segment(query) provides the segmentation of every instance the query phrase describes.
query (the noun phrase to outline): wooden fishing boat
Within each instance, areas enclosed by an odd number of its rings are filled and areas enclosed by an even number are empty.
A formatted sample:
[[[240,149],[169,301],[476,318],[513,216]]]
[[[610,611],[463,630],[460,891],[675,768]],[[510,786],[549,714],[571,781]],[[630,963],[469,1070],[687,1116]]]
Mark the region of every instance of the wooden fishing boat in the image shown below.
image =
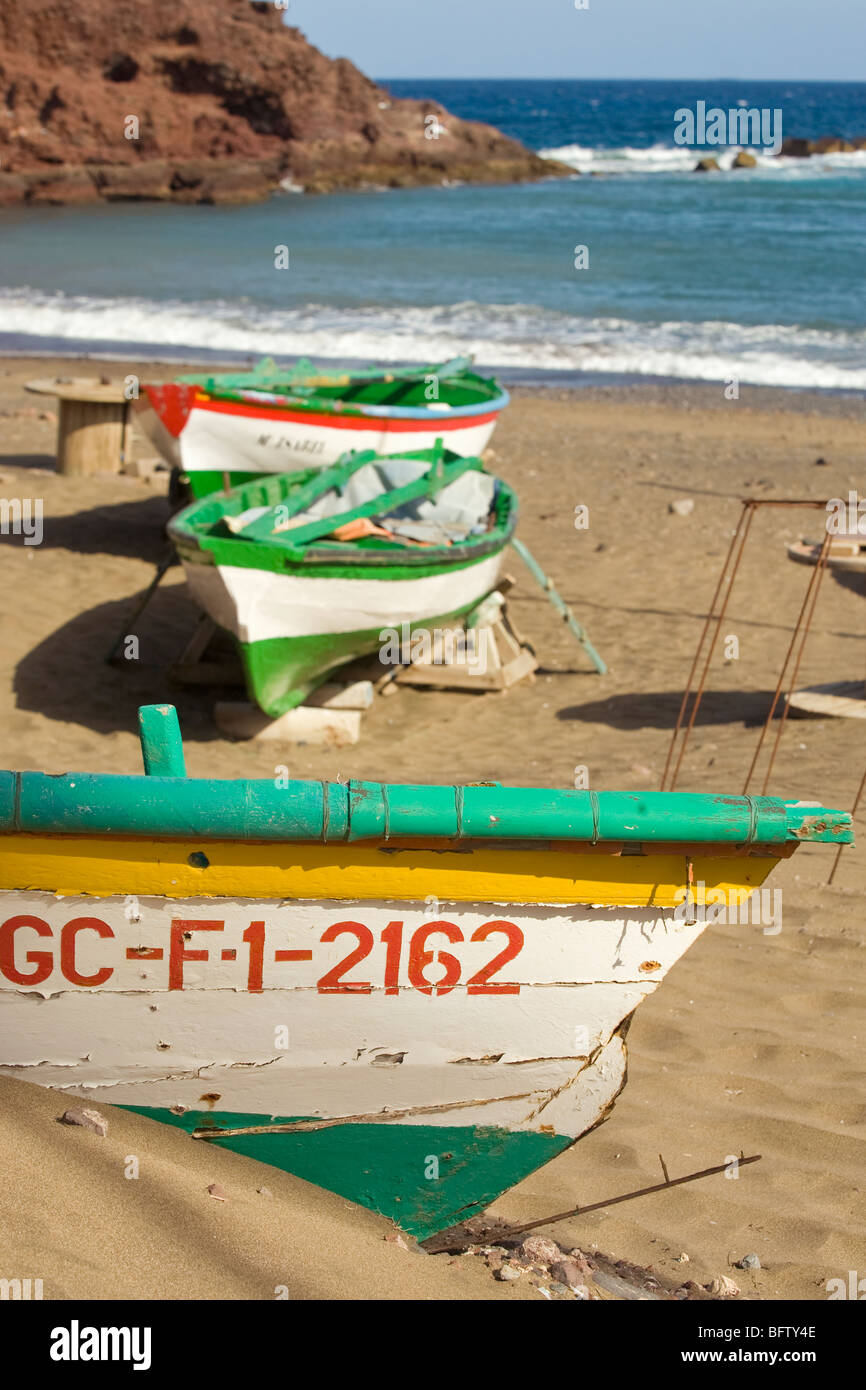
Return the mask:
[[[504,551],[517,521],[517,500],[510,488],[487,472],[478,458],[459,458],[440,445],[432,449],[382,457],[370,451],[348,456],[329,469],[271,476],[192,504],[174,517],[168,528],[181,559],[191,593],[206,613],[236,639],[251,699],[274,718],[296,706],[339,665],[382,648],[387,629],[408,635],[456,623],[496,587]]]
[[[145,385],[136,404],[139,423],[166,460],[182,473],[194,498],[268,474],[304,467],[327,467],[349,450],[388,452],[428,448],[441,436],[454,454],[479,455],[488,444],[499,414],[510,398],[497,382],[470,372],[470,358],[418,368],[385,368],[327,371],[304,360],[292,369],[281,370],[268,358],[251,372],[183,377],[166,385]]]
[[[303,1177],[384,1214],[420,1238],[469,1217],[605,1119],[626,1078],[625,1034],[632,1015],[707,924],[703,901],[741,905],[802,841],[851,842],[851,817],[808,802],[762,797],[571,791],[531,788],[187,779],[176,715],[171,706],[152,706],[139,713],[145,776],[0,772],[0,1063],[4,1072],[78,1097],[128,1108]]]

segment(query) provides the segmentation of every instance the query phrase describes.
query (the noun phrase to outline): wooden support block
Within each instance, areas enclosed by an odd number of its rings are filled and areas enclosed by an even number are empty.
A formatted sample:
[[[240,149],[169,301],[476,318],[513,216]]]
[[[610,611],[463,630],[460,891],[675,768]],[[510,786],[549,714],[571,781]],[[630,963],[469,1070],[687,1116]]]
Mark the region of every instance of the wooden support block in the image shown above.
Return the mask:
[[[357,710],[336,709],[301,706],[275,719],[271,719],[256,706],[247,702],[218,702],[214,708],[214,719],[221,732],[235,739],[342,747],[358,743],[360,736],[361,711]]]
[[[468,646],[461,652],[456,643],[448,648],[447,633],[441,633],[433,643],[430,661],[416,660],[410,665],[397,669],[395,682],[401,684],[481,691],[505,691],[519,681],[532,676],[538,664],[533,652],[518,642],[500,616],[491,622],[482,624],[460,635],[468,639]]]
[[[794,692],[786,698],[791,715],[819,717],[866,718],[866,692],[862,681],[833,682],[802,689]]]
[[[305,707],[358,710],[364,710],[372,707],[374,696],[373,682],[369,680],[361,680],[350,684],[326,683],[312,693],[305,702]]]

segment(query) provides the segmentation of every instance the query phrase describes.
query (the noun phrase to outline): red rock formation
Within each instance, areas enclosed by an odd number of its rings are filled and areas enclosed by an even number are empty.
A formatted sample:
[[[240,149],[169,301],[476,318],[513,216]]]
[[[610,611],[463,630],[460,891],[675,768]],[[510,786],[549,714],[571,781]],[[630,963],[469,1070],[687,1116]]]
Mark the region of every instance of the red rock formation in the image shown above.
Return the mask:
[[[0,204],[145,199],[205,202],[254,200],[265,196],[285,178],[313,193],[371,185],[402,186],[459,180],[497,183],[574,172],[542,159],[488,125],[456,119],[433,101],[394,100],[346,59],[329,60],[284,22],[282,13],[268,0],[78,0],[70,6],[51,0],[1,0],[0,23]]]

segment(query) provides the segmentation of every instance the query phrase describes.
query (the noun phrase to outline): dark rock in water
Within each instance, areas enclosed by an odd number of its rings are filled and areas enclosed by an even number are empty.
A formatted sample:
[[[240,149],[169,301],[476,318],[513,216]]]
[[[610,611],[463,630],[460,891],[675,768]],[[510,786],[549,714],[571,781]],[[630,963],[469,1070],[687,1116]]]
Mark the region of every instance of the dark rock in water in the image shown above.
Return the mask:
[[[4,0],[0,12],[0,75],[8,75],[0,108],[0,205],[146,199],[207,203],[242,202],[266,197],[287,180],[311,193],[347,188],[509,182],[575,174],[569,166],[546,160],[489,125],[457,119],[434,101],[394,98],[345,59],[330,60],[311,45],[274,4],[240,0],[80,0],[73,6],[34,5],[33,0]]]
[[[824,136],[815,141],[810,143],[810,154],[818,154],[839,153],[852,150],[853,146],[840,137],[834,136]]]
[[[809,157],[816,154],[850,153],[856,150],[866,148],[866,137],[861,137],[851,140],[835,135],[826,135],[814,140],[797,137],[788,137],[783,140],[780,152],[782,156],[801,158]]]
[[[801,158],[807,157],[812,153],[811,142],[807,139],[796,137],[788,137],[783,140],[779,155],[790,157]]]
[[[720,167],[716,158],[707,156],[700,159],[694,167],[693,172],[705,172],[719,171]]]
[[[740,150],[734,158],[732,168],[749,168],[756,167],[757,163],[756,157],[748,151]]]

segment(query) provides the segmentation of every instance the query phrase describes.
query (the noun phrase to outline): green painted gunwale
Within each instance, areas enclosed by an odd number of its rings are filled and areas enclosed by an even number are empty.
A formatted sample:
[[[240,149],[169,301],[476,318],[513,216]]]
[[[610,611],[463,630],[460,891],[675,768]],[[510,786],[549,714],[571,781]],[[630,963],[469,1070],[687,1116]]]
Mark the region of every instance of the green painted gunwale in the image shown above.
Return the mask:
[[[768,797],[710,795],[705,793],[591,791],[481,785],[383,784],[359,781],[340,783],[294,780],[279,789],[272,779],[198,779],[181,776],[182,742],[174,706],[141,706],[138,723],[145,767],[177,768],[176,776],[0,771],[0,834],[140,835],[156,837],[340,843],[404,840],[498,844],[641,844],[645,846],[700,844],[763,848],[808,841],[841,844],[853,843],[852,815],[807,802]]]
[[[494,498],[495,524],[488,532],[452,546],[407,547],[372,536],[356,542],[316,541],[305,546],[301,555],[292,552],[279,540],[247,539],[220,526],[226,516],[237,516],[252,508],[291,504],[308,484],[324,487],[329,479],[338,481],[351,470],[351,455],[346,455],[328,470],[305,469],[288,473],[263,475],[228,492],[211,494],[189,505],[169,520],[168,533],[184,563],[225,565],[326,578],[355,578],[359,570],[374,571],[378,580],[421,578],[467,567],[504,548],[515,531],[519,510],[518,499],[512,489],[499,478]],[[393,457],[431,461],[436,450],[403,451]],[[480,460],[468,461],[446,450],[441,454],[447,464],[470,464],[485,472]],[[391,457],[369,453],[370,459]]]
[[[436,375],[438,380],[437,404],[446,404],[454,410],[478,409],[503,409],[509,400],[508,395],[494,378],[483,377],[467,368],[441,375],[442,363],[414,369],[395,366],[361,370],[350,368],[318,368],[310,361],[301,361],[295,368],[281,369],[270,359],[265,359],[252,370],[240,373],[190,374],[177,377],[178,382],[198,386],[215,399],[277,408],[284,403],[286,410],[316,413],[338,413],[350,416],[364,415],[363,406],[423,411],[435,423],[437,413],[431,409],[427,393],[429,375]],[[413,371],[412,377],[400,376],[407,371]],[[312,380],[318,381],[314,387],[306,384]]]

